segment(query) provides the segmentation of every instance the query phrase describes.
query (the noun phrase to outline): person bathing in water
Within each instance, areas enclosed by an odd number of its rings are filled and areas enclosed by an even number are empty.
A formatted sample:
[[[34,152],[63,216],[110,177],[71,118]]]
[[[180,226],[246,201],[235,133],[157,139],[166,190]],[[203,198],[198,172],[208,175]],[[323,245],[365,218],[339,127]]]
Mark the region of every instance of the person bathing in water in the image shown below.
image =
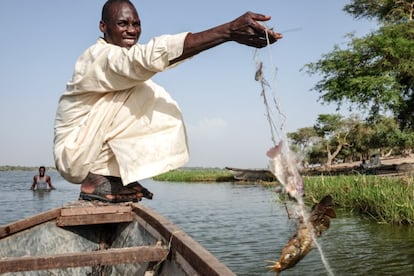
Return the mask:
[[[140,17],[133,3],[128,0],[109,0],[103,6],[99,28],[103,35],[97,42],[86,50],[77,60],[71,81],[67,82],[67,88],[59,100],[55,123],[54,155],[56,166],[61,175],[70,182],[80,184],[80,199],[113,202],[139,201],[143,197],[151,199],[153,195],[137,181],[178,168],[188,161],[188,150],[186,134],[181,112],[177,104],[162,87],[154,83],[151,79],[155,74],[167,70],[204,51],[230,41],[256,48],[262,48],[277,41],[282,35],[266,28],[261,22],[271,20],[270,16],[248,12],[231,21],[204,31],[194,33],[188,32],[155,37],[146,44],[137,44],[142,28]]]
[[[49,175],[45,175],[46,169],[44,166],[40,166],[38,170],[39,174],[34,176],[33,178],[33,182],[31,186],[31,190],[53,190],[56,188],[52,185],[51,181],[51,177]]]

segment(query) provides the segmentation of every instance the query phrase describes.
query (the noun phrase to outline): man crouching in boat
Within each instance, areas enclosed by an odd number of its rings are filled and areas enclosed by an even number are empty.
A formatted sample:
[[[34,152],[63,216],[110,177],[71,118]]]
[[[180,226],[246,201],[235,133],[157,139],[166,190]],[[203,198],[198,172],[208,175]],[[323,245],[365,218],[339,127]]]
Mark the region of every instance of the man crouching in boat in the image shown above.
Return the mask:
[[[164,35],[154,38],[147,44],[137,44],[141,31],[141,21],[133,4],[127,0],[109,0],[104,4],[99,28],[103,35],[97,42],[85,51],[77,61],[72,78],[67,85],[67,90],[60,98],[56,116],[55,127],[54,152],[56,167],[64,178],[73,183],[81,183],[80,199],[113,202],[138,201],[143,197],[151,199],[153,194],[136,182],[141,179],[148,178],[182,166],[188,159],[188,150],[185,129],[179,107],[166,91],[150,80],[156,73],[164,71],[201,52],[226,42],[232,41],[252,47],[261,48],[280,39],[282,35],[266,28],[258,21],[267,21],[271,17],[249,12],[229,22],[199,33],[181,33],[174,35]]]

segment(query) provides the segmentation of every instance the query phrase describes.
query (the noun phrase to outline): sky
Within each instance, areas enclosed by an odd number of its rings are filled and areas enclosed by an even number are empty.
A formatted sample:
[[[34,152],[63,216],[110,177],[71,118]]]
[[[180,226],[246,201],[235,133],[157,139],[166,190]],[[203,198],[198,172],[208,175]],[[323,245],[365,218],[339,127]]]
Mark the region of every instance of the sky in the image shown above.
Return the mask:
[[[272,145],[270,129],[266,117],[260,85],[254,78],[256,69],[255,58],[256,52],[265,68],[275,70],[277,74],[267,78],[285,117],[285,130],[289,132],[314,125],[319,114],[331,114],[336,112],[336,105],[324,105],[318,101],[319,93],[311,90],[319,80],[318,76],[310,76],[301,70],[305,64],[318,61],[323,55],[332,51],[335,44],[345,48],[347,41],[346,34],[352,32],[361,37],[377,28],[375,22],[354,19],[341,9],[350,1],[340,0],[224,0],[199,1],[195,0],[167,1],[133,1],[138,11],[142,24],[142,32],[139,43],[146,43],[154,36],[179,33],[185,31],[198,32],[232,20],[246,12],[251,11],[273,16],[265,25],[285,35],[278,42],[259,51],[233,42],[226,43],[202,53],[172,69],[155,75],[153,80],[164,87],[180,105],[186,125],[191,158],[185,167],[213,167],[266,168],[268,163],[266,152]],[[0,116],[2,123],[0,139],[0,165],[25,166],[54,166],[53,152],[54,122],[58,101],[72,75],[76,59],[101,36],[98,26],[103,0],[22,0],[18,1],[0,1],[1,42],[0,47]]]

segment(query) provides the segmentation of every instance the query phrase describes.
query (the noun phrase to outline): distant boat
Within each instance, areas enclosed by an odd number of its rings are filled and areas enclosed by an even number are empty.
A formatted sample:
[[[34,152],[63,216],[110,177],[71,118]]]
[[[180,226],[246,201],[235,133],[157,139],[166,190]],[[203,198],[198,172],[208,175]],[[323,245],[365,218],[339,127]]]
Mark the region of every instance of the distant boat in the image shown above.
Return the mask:
[[[233,176],[236,180],[247,181],[265,181],[269,182],[272,181],[276,181],[276,179],[272,173],[268,170],[264,169],[242,169],[240,168],[224,167],[231,172]]]
[[[188,235],[168,220],[149,208],[137,203],[113,204],[83,201],[79,201],[0,227],[0,274],[31,271],[31,275],[182,275],[235,275],[230,269]]]

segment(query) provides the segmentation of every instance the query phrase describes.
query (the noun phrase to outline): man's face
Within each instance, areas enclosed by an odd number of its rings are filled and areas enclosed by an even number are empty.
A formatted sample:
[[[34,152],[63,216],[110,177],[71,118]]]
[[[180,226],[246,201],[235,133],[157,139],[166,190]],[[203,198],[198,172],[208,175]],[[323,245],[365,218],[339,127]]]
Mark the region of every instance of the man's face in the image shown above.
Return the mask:
[[[111,7],[111,15],[106,22],[100,21],[100,30],[104,33],[104,37],[107,42],[111,44],[117,45],[121,47],[129,48],[136,44],[138,40],[141,33],[141,24],[140,19],[136,10],[134,7],[126,3],[121,3],[115,4]]]
[[[40,176],[44,176],[45,172],[45,169],[44,168],[40,168],[39,170],[39,174]]]

